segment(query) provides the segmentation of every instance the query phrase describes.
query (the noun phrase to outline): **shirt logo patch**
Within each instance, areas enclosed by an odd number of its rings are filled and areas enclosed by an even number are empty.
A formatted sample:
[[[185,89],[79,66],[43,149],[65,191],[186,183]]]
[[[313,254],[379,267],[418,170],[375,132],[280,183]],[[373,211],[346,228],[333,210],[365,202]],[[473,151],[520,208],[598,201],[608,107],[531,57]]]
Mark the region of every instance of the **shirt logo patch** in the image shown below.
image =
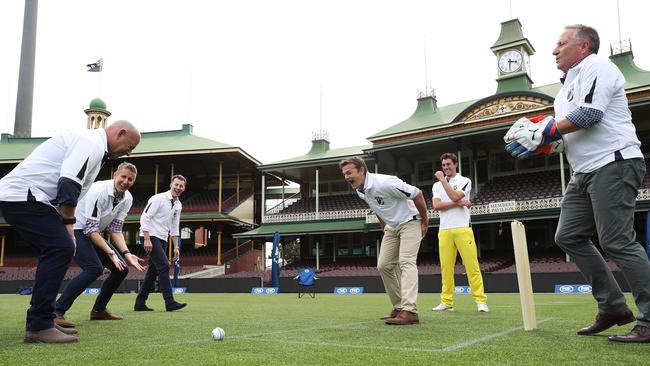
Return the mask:
[[[574,84],[573,86],[572,84],[567,93],[567,101],[571,102],[573,100],[574,94]]]
[[[380,205],[384,205],[384,201],[382,197],[374,197],[378,204]]]

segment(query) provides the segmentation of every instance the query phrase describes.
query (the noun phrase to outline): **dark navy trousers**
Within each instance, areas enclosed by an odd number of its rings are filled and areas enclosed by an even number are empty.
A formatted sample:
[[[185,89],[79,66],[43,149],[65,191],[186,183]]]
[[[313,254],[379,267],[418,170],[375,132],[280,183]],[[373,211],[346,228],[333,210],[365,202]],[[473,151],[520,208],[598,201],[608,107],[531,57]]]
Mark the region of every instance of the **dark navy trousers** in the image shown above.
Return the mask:
[[[149,294],[154,289],[156,276],[159,281],[159,287],[166,305],[170,304],[174,302],[169,275],[169,262],[166,254],[167,242],[153,236],[149,236],[153,247],[150,256],[149,266],[135,301],[136,304],[143,305],[145,304]],[[140,237],[140,241],[144,243],[144,237]]]
[[[108,268],[111,272],[104,282],[98,295],[92,310],[97,312],[104,311],[112,296],[122,282],[126,277],[129,271],[126,262],[116,249],[109,243],[107,243],[116,254],[117,257],[124,263],[125,267],[124,271],[119,271],[106,253],[101,249],[94,245],[91,239],[80,230],[75,230],[75,235],[77,248],[74,258],[75,262],[82,268],[82,272],[70,281],[66,286],[55,305],[55,314],[63,316],[77,298],[94,281],[103,274],[104,268]]]
[[[32,296],[26,319],[26,331],[35,331],[53,328],[54,308],[54,302],[74,253],[74,244],[70,235],[61,221],[61,217],[53,207],[39,202],[14,202],[0,201],[0,208],[6,221],[27,241],[36,247],[40,252]]]

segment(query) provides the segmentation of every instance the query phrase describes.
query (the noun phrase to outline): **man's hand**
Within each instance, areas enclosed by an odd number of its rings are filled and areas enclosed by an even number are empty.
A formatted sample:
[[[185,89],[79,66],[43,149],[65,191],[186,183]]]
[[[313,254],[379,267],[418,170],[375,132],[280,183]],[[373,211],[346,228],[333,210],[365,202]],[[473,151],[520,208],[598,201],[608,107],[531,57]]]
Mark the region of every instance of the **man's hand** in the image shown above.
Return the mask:
[[[139,271],[143,271],[147,268],[139,263],[144,263],[145,261],[146,260],[142,259],[135,255],[131,253],[127,253],[124,257],[129,266]]]
[[[73,243],[74,249],[74,256],[76,253],[76,239],[74,233],[74,229],[72,224],[68,224],[63,226],[67,227],[66,228],[66,229],[71,237]]]
[[[434,175],[435,175],[436,178],[440,181],[445,180],[445,174],[441,171],[436,171]]]
[[[149,254],[151,253],[153,247],[150,239],[146,238],[145,238],[143,246],[146,253]]]
[[[112,251],[106,253],[111,261],[118,270],[119,271],[123,271],[125,267],[124,268],[124,264],[119,258],[114,251],[110,250]]]
[[[513,156],[519,159],[523,159],[540,154],[548,154],[560,151],[563,147],[561,143],[556,141],[561,141],[562,135],[557,127],[557,123],[553,117],[538,116],[529,121],[527,118],[522,118],[516,121],[503,138],[506,143],[506,150]]]
[[[457,200],[457,205],[463,207],[470,207],[472,204],[470,200],[459,200],[458,202]]]
[[[173,255],[172,263],[174,263],[179,260],[180,256],[180,252],[178,248],[176,248],[178,247],[174,248]]]
[[[421,225],[422,237],[424,238],[426,236],[428,229],[428,220],[422,219]]]

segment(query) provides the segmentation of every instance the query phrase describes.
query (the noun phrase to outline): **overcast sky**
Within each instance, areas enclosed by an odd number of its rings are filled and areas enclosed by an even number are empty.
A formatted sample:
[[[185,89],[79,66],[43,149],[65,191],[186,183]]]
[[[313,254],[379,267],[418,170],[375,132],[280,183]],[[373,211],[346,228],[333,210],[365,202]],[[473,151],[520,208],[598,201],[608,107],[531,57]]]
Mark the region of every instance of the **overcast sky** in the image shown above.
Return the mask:
[[[93,98],[101,96],[112,115],[109,121],[129,119],[143,131],[179,129],[183,123],[191,123],[198,135],[242,148],[265,164],[304,154],[310,150],[312,131],[322,128],[329,131],[331,148],[368,144],[367,137],[409,117],[415,109],[418,88],[435,87],[439,106],[492,95],[496,90],[497,62],[489,48],[499,37],[500,23],[517,17],[536,52],[531,58],[532,78],[536,87],[557,82],[559,76],[551,52],[565,24],[583,23],[597,27],[601,36],[601,54],[609,55],[609,44],[619,39],[616,0],[569,1],[538,1],[512,0],[456,1],[258,0],[206,1],[83,0],[39,0],[34,106],[32,136],[47,136],[86,127],[85,109]],[[0,130],[13,133],[24,2],[20,0],[0,0]],[[650,71],[649,1],[620,0],[621,38],[631,39],[636,64]],[[104,70],[101,74],[86,72],[86,65],[104,57]],[[425,81],[425,47],[427,64]]]

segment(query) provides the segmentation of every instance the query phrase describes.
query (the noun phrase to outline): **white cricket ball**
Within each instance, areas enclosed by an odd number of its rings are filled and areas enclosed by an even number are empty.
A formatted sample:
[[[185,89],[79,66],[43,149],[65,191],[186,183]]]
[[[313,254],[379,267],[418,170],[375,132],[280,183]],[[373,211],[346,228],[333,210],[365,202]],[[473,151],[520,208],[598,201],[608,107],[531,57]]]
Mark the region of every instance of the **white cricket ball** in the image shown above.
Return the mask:
[[[223,329],[219,327],[217,327],[212,330],[212,337],[214,341],[221,341],[224,339],[225,335],[225,333]]]

